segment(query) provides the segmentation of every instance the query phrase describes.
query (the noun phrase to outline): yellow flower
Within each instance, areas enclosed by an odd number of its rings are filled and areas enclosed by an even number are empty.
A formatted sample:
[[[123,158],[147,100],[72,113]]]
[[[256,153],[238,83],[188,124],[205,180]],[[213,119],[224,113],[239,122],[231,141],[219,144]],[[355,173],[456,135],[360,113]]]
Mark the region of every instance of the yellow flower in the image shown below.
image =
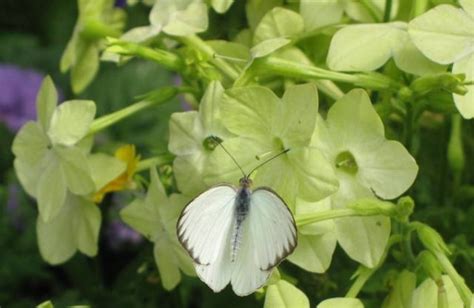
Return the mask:
[[[138,163],[140,159],[140,156],[136,154],[136,150],[134,145],[125,145],[117,149],[114,156],[118,159],[126,163],[127,167],[125,171],[94,194],[93,199],[94,203],[100,203],[103,199],[106,194],[110,192],[126,190],[126,189],[133,188],[133,183],[132,179],[137,167]]]

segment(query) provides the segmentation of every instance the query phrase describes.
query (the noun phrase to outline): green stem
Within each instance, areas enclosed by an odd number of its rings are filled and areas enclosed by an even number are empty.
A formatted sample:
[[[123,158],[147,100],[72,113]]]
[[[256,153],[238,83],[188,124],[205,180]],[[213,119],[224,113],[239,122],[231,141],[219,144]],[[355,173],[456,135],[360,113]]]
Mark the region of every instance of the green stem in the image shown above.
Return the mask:
[[[381,13],[378,7],[374,5],[374,3],[370,0],[361,0],[361,4],[366,8],[368,12],[374,20],[376,22],[380,22],[379,14]]]
[[[158,165],[162,165],[172,163],[175,156],[170,153],[168,153],[139,161],[139,162],[137,166],[136,172],[147,170]]]
[[[89,129],[88,135],[92,135],[122,120],[150,107],[155,106],[168,101],[181,91],[182,93],[184,89],[179,88],[175,87],[165,87],[153,93],[152,98],[148,98],[117,111],[107,115],[101,117],[94,120]]]
[[[388,252],[393,245],[401,240],[401,237],[398,235],[393,235],[389,240],[382,256],[378,264],[373,268],[368,268],[362,265],[361,264],[354,275],[357,275],[356,279],[353,283],[348,291],[345,296],[347,298],[356,298],[359,293],[365,284],[370,278],[380,267],[384,262],[388,254]]]
[[[106,24],[99,20],[95,19],[90,19],[85,22],[82,29],[81,28],[80,34],[83,38],[91,40],[95,40],[104,38],[109,37],[116,37],[120,36],[120,31],[111,26]]]
[[[391,14],[392,4],[392,0],[386,0],[385,5],[383,20],[383,22],[388,22],[390,20]]]
[[[387,90],[388,89],[396,91],[402,86],[399,83],[379,73],[368,73],[348,74],[322,69],[315,66],[302,64],[270,56],[266,58],[260,59],[258,63],[254,63],[259,67],[255,68],[262,74],[276,74],[284,76],[302,79],[319,80],[324,79],[341,82],[354,84],[356,86],[373,89]]]
[[[223,73],[232,80],[236,80],[239,76],[239,72],[238,72],[229,64],[223,59],[215,56],[215,52],[212,47],[207,44],[200,38],[198,36],[192,35],[193,36],[180,37],[181,42],[190,47],[199,51],[209,57],[211,63]]]
[[[348,291],[345,296],[347,298],[356,298],[359,293],[365,284],[369,279],[375,272],[375,268],[371,269],[364,266],[360,266],[358,270],[357,269],[358,275],[356,279],[353,283]]]
[[[144,46],[139,44],[118,40],[119,39],[108,38],[108,46],[106,51],[126,56],[135,56],[152,61],[164,66],[169,69],[175,71],[181,71],[185,68],[185,64],[181,58],[175,54],[161,49],[152,48]]]
[[[346,208],[344,209],[335,209],[305,214],[296,215],[295,219],[297,227],[301,227],[305,225],[319,222],[327,220],[346,217],[357,216],[367,216],[384,215],[380,212],[362,212],[355,209]]]
[[[465,307],[471,307],[472,292],[465,283],[464,279],[461,277],[449,260],[447,256],[443,253],[439,251],[431,250],[431,251],[435,256],[443,269],[448,275],[456,288],[463,302]]]
[[[413,1],[412,3],[411,18],[409,19],[412,19],[424,13],[427,9],[429,4],[429,0],[411,0]]]

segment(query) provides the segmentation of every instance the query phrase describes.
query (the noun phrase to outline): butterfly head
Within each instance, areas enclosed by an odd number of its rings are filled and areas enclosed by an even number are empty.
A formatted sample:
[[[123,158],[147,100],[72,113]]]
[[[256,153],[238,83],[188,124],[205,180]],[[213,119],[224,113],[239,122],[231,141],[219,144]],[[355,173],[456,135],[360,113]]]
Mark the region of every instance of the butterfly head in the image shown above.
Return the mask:
[[[239,181],[240,186],[244,188],[247,188],[251,186],[252,184],[252,180],[247,176],[243,176],[245,177],[242,177]]]

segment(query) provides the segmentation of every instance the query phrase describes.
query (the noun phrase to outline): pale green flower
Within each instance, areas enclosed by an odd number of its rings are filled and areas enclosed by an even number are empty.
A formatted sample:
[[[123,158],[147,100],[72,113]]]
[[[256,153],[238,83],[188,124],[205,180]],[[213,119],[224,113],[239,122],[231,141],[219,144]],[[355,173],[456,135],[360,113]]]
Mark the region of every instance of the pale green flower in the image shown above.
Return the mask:
[[[416,162],[400,142],[385,140],[383,124],[373,107],[367,94],[362,90],[353,90],[335,103],[328,112],[327,120],[318,119],[318,126],[313,137],[312,144],[323,152],[336,170],[336,174],[340,184],[338,192],[330,197],[332,208],[345,208],[348,203],[361,198],[375,198],[374,193],[379,197],[386,199],[392,199],[397,197],[410,187],[415,179],[418,169]],[[390,218],[383,216],[372,217],[348,217],[335,220],[337,238],[339,243],[350,257],[368,267],[373,267],[378,264],[386,246],[390,233]]]
[[[472,0],[462,0],[458,2],[462,5],[462,9],[449,5],[439,5],[414,19],[409,24],[408,31],[416,47],[427,57],[433,61],[443,64],[453,64],[452,72],[456,74],[465,74],[467,82],[474,80],[474,6]],[[469,119],[474,117],[474,85],[467,85],[468,92],[464,95],[453,94],[455,104],[461,115],[465,118]]]
[[[15,155],[14,165],[18,177],[23,187],[29,194],[37,199],[39,211],[42,219],[46,222],[58,215],[65,201],[68,189],[72,194],[85,195],[93,192],[95,188],[87,158],[92,142],[92,138],[85,138],[95,115],[96,108],[94,102],[83,100],[75,100],[67,101],[56,107],[57,101],[57,93],[51,80],[48,76],[43,83],[37,98],[37,108],[38,118],[37,122],[30,121],[21,128],[14,140],[12,150]]]
[[[79,15],[72,35],[63,53],[60,64],[60,68],[63,73],[71,69],[71,83],[73,91],[76,93],[82,92],[93,79],[98,71],[99,65],[99,54],[104,45],[104,40],[106,36],[119,36],[125,23],[125,14],[123,10],[115,7],[115,0],[78,0],[78,5]]]
[[[316,308],[364,308],[363,304],[359,299],[355,298],[345,298],[342,297],[338,298],[332,298],[325,300],[317,305]]]
[[[188,275],[194,275],[194,268],[191,259],[187,253],[182,247],[178,240],[176,232],[176,224],[179,216],[188,199],[182,195],[174,194],[168,197],[165,192],[164,188],[159,179],[156,170],[152,169],[150,172],[151,182],[145,199],[137,199],[121,211],[121,217],[126,223],[146,237],[154,243],[154,253],[155,259],[163,286],[167,290],[172,290],[181,280],[181,270]]]
[[[169,151],[177,156],[174,162],[173,168],[179,190],[188,195],[193,195],[200,192],[207,187],[203,180],[203,170],[211,154],[218,145],[217,141],[213,137],[224,140],[232,135],[223,127],[219,109],[219,104],[222,99],[224,89],[218,81],[214,81],[208,87],[203,97],[199,106],[199,111],[192,111],[176,113],[172,114],[170,121],[170,132]]]
[[[201,0],[162,0],[155,1],[149,15],[150,25],[146,26],[135,27],[124,34],[120,39],[131,42],[144,42],[163,32],[170,35],[177,36],[187,36],[202,32],[206,30],[208,26],[208,9],[205,3]],[[224,1],[213,1],[218,9],[224,9]]]
[[[292,307],[305,308],[309,308],[310,304],[308,299],[306,295],[300,290],[296,287],[290,283],[284,280],[280,280],[275,283],[268,286],[265,297],[264,308],[270,308],[277,307],[288,308]]]
[[[37,220],[37,234],[38,244],[41,255],[45,261],[54,265],[62,263],[71,258],[78,250],[88,256],[96,256],[98,248],[98,239],[101,222],[101,213],[99,208],[92,200],[92,196],[82,196],[76,195],[70,192],[66,192],[65,198],[59,209],[57,214],[46,222],[39,216]],[[126,167],[124,163],[111,156],[103,154],[92,154],[88,158],[92,171],[92,177],[95,190],[98,190],[111,180],[116,177],[124,171]]]
[[[315,129],[318,106],[318,96],[316,87],[312,84],[307,84],[289,87],[281,99],[270,90],[266,88],[258,86],[235,88],[226,91],[221,106],[221,116],[227,129],[239,137],[226,140],[223,144],[242,166],[246,172],[259,163],[285,150],[289,151],[259,169],[254,180],[256,186],[268,186],[275,190],[287,203],[293,209],[295,205],[296,197],[309,201],[318,201],[336,191],[338,183],[332,167],[320,151],[310,145],[311,137]],[[226,153],[220,149],[215,151],[206,171],[208,183],[220,181],[236,182],[239,177],[239,171]]]
[[[334,219],[306,225],[298,228],[298,244],[295,250],[288,258],[289,261],[310,272],[319,273],[323,273],[329,268],[337,242]],[[295,211],[295,215],[298,215],[328,210],[331,208],[331,200],[329,197],[318,202],[307,202],[301,199],[297,199]]]

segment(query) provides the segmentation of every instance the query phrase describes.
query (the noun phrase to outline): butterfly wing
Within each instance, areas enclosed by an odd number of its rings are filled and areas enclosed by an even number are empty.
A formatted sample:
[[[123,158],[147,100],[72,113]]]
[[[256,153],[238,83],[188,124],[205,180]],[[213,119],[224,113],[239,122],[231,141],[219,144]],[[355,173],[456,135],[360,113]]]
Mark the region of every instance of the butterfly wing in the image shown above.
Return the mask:
[[[231,280],[233,289],[236,294],[242,296],[247,295],[253,292],[264,284],[270,275],[272,268],[277,265],[295,249],[297,242],[296,227],[293,216],[284,202],[275,192],[268,188],[262,187],[255,190],[251,196],[248,217],[244,220],[241,244],[235,263],[235,265]]]
[[[229,283],[232,270],[232,266],[230,263],[230,239],[234,216],[234,204],[237,193],[235,188],[230,185],[220,185],[211,188],[204,192],[189,203],[184,209],[178,221],[177,230],[179,240],[183,246],[194,260],[197,274],[213,291],[217,292],[221,290]]]

